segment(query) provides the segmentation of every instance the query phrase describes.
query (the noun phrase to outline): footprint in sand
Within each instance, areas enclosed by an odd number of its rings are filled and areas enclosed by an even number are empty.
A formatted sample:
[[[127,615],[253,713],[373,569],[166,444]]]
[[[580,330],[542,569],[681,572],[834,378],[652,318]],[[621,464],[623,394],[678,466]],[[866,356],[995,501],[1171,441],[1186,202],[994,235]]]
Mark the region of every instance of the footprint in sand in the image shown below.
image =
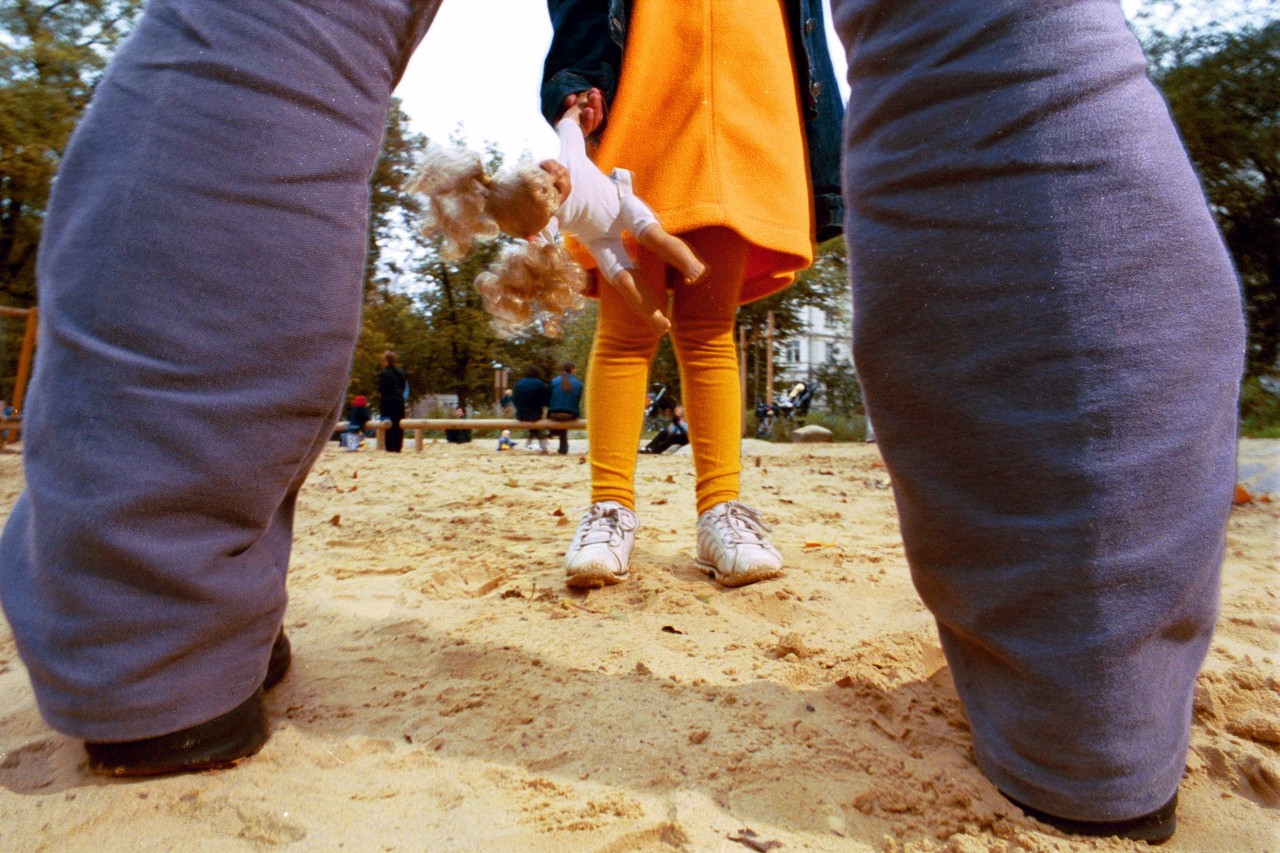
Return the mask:
[[[19,794],[33,794],[46,791],[55,782],[56,774],[54,766],[55,761],[56,745],[54,741],[46,739],[27,744],[0,754],[0,786]]]

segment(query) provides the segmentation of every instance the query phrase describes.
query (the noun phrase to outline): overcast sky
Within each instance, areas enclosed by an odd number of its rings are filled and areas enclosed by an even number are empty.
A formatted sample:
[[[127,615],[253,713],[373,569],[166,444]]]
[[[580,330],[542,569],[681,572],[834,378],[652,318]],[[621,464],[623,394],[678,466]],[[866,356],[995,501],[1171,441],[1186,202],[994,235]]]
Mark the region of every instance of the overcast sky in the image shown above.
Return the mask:
[[[493,141],[511,159],[527,150],[537,159],[555,155],[556,139],[540,114],[538,94],[542,65],[551,33],[546,4],[540,0],[445,0],[429,33],[412,60],[397,91],[414,129],[443,144],[461,122],[469,142],[478,149],[487,141]],[[1193,0],[1179,4],[1145,4],[1169,9],[1180,8],[1179,17],[1201,19],[1231,10],[1268,7],[1274,0]],[[829,2],[827,6],[828,35],[842,89],[848,95],[843,78],[843,53],[830,27]],[[1131,15],[1143,4],[1142,0],[1122,0],[1122,6]],[[1165,15],[1159,24],[1177,29],[1177,22]]]

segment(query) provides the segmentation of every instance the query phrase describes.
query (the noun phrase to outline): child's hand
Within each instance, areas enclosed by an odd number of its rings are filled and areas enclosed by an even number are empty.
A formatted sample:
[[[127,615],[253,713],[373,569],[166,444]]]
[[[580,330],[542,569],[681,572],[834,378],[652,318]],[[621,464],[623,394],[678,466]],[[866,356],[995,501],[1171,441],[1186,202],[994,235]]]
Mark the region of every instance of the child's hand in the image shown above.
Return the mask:
[[[567,95],[563,103],[562,117],[569,115],[569,110],[575,106],[578,110],[576,119],[585,137],[590,137],[602,130],[605,122],[605,106],[602,91],[598,88],[592,88],[586,91]]]

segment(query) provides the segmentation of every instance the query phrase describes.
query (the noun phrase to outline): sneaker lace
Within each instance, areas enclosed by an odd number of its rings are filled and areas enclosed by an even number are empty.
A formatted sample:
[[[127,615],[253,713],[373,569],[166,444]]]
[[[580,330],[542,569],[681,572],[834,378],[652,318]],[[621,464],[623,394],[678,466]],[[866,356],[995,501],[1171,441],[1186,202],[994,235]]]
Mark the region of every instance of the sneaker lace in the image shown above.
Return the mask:
[[[761,520],[759,510],[736,501],[728,501],[724,506],[723,512],[716,519],[716,523],[725,541],[730,544],[759,544],[766,541],[763,533],[769,532],[773,529]]]
[[[622,542],[624,532],[635,530],[635,523],[622,515],[620,506],[604,506],[596,503],[586,510],[587,514],[581,524],[584,529],[581,541],[581,545],[602,544],[616,545]]]

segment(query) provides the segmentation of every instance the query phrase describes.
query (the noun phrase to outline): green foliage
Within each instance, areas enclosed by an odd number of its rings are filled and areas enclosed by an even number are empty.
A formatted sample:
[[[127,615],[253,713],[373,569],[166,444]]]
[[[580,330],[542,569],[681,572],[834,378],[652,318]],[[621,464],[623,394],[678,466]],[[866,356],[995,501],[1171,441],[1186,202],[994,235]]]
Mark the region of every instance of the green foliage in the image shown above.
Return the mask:
[[[1280,49],[1280,19],[1261,25],[1247,25],[1231,32],[1216,26],[1204,27],[1173,36],[1157,32],[1146,41],[1154,78],[1167,98],[1241,278],[1249,324],[1248,375],[1256,375],[1275,366],[1280,350]]]
[[[421,203],[414,195],[406,191],[405,187],[417,168],[417,161],[427,142],[426,138],[409,130],[409,117],[402,109],[400,99],[392,97],[390,105],[382,149],[371,180],[370,223],[365,281],[366,301],[375,288],[387,289],[406,274],[405,264],[421,241],[416,232],[416,224],[421,214]]]
[[[846,248],[843,237],[837,237],[820,244],[812,266],[798,274],[796,281],[792,286],[780,292],[740,307],[738,311],[738,324],[747,334],[746,368],[748,380],[748,401],[773,395],[765,393],[764,385],[768,314],[773,311],[773,345],[776,363],[777,352],[804,327],[804,308],[809,307],[825,312],[841,322],[849,319],[849,275]]]
[[[0,5],[0,291],[6,303],[25,306],[34,303],[34,265],[41,224],[53,176],[72,132],[84,110],[112,50],[131,27],[141,7],[141,0],[104,0],[73,2],[12,0]]]
[[[834,362],[822,365],[815,370],[814,377],[820,387],[822,407],[834,415],[851,417],[862,412],[862,392],[853,365],[847,362]]]
[[[1240,432],[1243,436],[1255,438],[1280,438],[1280,394],[1274,393],[1263,387],[1260,377],[1248,377],[1242,384],[1240,403]],[[1273,382],[1280,386],[1280,377],[1272,376]]]
[[[864,414],[846,414],[817,410],[810,410],[809,414],[803,418],[781,418],[776,422],[773,434],[768,440],[777,443],[790,443],[795,429],[810,424],[822,426],[832,432],[834,442],[860,442],[865,440],[867,420]],[[746,436],[754,438],[757,422],[753,411],[747,411],[744,416],[744,431]]]
[[[85,107],[113,49],[131,27],[141,7],[141,0],[99,0],[92,2],[6,0],[0,4],[0,303],[27,308],[35,303],[35,267],[38,244],[51,182],[72,132]],[[0,394],[10,399],[22,333],[22,323],[6,320],[0,330]]]

